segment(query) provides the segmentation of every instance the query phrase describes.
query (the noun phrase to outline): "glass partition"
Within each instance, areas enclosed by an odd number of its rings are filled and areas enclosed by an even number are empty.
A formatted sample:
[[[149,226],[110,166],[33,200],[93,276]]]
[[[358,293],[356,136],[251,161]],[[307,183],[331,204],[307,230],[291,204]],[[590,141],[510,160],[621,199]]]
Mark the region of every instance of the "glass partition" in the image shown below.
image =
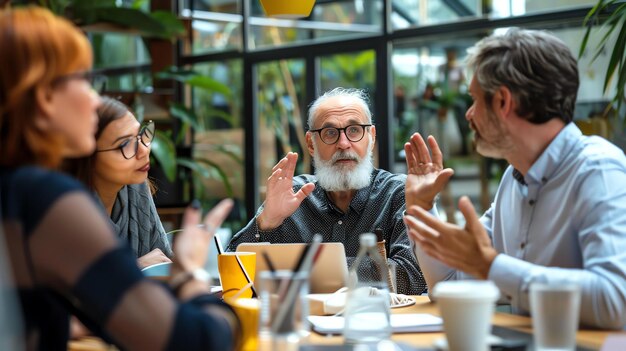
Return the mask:
[[[265,62],[257,65],[258,84],[256,88],[257,108],[257,114],[259,118],[259,193],[262,201],[265,197],[267,179],[271,174],[271,168],[290,151],[297,152],[299,156],[298,163],[295,174],[311,173],[311,160],[306,146],[305,133],[306,129],[305,72],[305,61],[300,59]]]
[[[231,60],[229,61],[198,64],[193,67],[194,70],[219,82],[231,88],[228,95],[208,90],[198,89],[193,89],[193,108],[203,128],[195,128],[193,152],[193,159],[198,166],[202,168],[201,185],[196,184],[196,188],[203,188],[203,193],[196,196],[211,203],[230,196],[237,202],[232,214],[227,221],[229,226],[236,230],[245,222],[245,190],[244,177],[245,173],[244,160],[244,131],[242,127],[242,64],[241,60]]]
[[[250,28],[251,29],[249,45],[251,50],[277,47],[294,44],[299,44],[333,40],[340,40],[371,35],[379,35],[382,31],[382,19],[380,15],[382,11],[382,0],[317,2],[310,16],[305,19],[293,20],[270,18],[266,17],[258,0],[251,0]]]
[[[369,93],[370,102],[369,100],[370,109],[373,114],[374,108],[374,97],[377,91],[376,86],[376,56],[374,50],[366,50],[364,51],[338,54],[320,57],[320,81],[321,93],[337,87],[365,89]],[[374,164],[378,166],[378,145],[376,142],[374,150]],[[373,116],[373,122],[375,125],[377,116]]]
[[[147,64],[151,63],[150,55],[141,37],[136,35],[109,32],[105,33],[95,33],[93,32],[89,34],[93,49],[94,55],[94,68],[98,69],[105,68],[111,68],[123,66],[131,66]],[[119,48],[125,48],[121,51]]]
[[[492,18],[497,18],[517,16],[560,10],[565,10],[583,7],[595,6],[596,0],[556,0],[552,1],[538,0],[508,0],[506,1],[489,1],[490,7],[487,11]]]
[[[392,0],[392,9],[390,21],[394,30],[457,21],[464,18],[478,17],[482,16],[483,10],[481,6],[481,1],[475,0]]]

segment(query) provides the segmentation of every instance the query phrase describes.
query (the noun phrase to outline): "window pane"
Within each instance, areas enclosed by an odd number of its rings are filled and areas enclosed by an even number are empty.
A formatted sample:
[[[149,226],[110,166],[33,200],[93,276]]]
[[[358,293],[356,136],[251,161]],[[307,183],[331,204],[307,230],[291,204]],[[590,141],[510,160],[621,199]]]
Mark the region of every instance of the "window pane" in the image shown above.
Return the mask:
[[[537,0],[510,0],[508,1],[491,1],[491,8],[489,9],[490,17],[496,18],[518,16],[535,13],[558,10],[562,10],[595,5],[596,0],[557,0],[553,1]]]
[[[298,43],[315,42],[325,40],[344,40],[349,38],[380,34],[382,29],[382,0],[354,1],[341,1],[326,3],[316,3],[309,18],[298,20],[290,20],[271,18],[266,17],[259,2],[255,0],[251,2],[251,14],[250,23],[251,33],[250,46],[252,50],[256,49],[281,46]]]
[[[320,57],[320,71],[321,87],[322,93],[337,87],[365,89],[369,96],[370,111],[374,112],[374,97],[376,93],[376,57],[374,49],[365,51],[327,56]],[[374,164],[378,165],[378,147],[375,143],[374,154]],[[376,123],[376,115],[372,123]]]
[[[119,75],[112,75],[108,74],[106,78],[106,83],[104,89],[104,93],[111,92],[113,93],[118,92],[139,92],[150,91],[153,84],[152,74],[148,71],[144,72],[140,71],[135,73],[130,73]]]
[[[393,29],[400,29],[448,22],[452,22],[462,18],[477,17],[482,16],[481,1],[475,0],[392,0],[392,6],[391,21]]]
[[[304,60],[293,59],[276,61],[260,64],[257,67],[258,80],[259,84],[256,92],[258,104],[257,116],[259,117],[259,184],[260,198],[265,199],[266,184],[272,168],[288,152],[293,151],[299,153],[298,164],[294,174],[311,173],[311,161],[307,150],[305,136],[306,111],[305,92],[305,67]]]
[[[183,47],[184,54],[189,54],[193,55],[224,51],[237,50],[242,50],[241,23],[241,15],[227,15],[210,12],[195,11],[184,13],[190,18],[195,18],[191,21],[192,39],[191,43],[186,43]]]
[[[375,92],[376,59],[374,50],[368,50],[360,52],[325,56],[320,58],[320,75],[322,92],[337,87],[351,87],[365,89],[369,91],[372,97]]]
[[[227,226],[233,228],[235,232],[242,226],[245,219],[244,197],[245,193],[244,180],[244,132],[242,126],[242,84],[241,80],[242,72],[242,64],[241,59],[217,63],[196,64],[193,69],[198,72],[222,83],[230,88],[230,95],[225,95],[212,91],[197,88],[193,90],[193,109],[205,132],[196,132],[194,142],[193,157],[196,162],[206,168],[209,176],[196,177],[202,180],[202,187],[196,186],[196,197],[211,202],[228,197],[233,197],[236,201],[236,206]],[[232,196],[228,191],[228,187],[232,187]]]
[[[240,13],[240,0],[179,0],[180,8],[184,10],[195,10],[216,12],[236,14]]]
[[[90,33],[90,37],[94,53],[94,68],[109,68],[123,66],[133,66],[147,64],[151,63],[150,55],[140,36],[115,33]],[[125,48],[121,51],[119,48]]]
[[[441,193],[440,213],[450,220],[456,219],[456,205],[460,196],[468,195],[477,208],[485,210],[497,188],[497,183],[495,174],[497,167],[493,166],[494,170],[491,184],[486,181],[490,177],[484,177],[483,169],[492,168],[487,162],[473,151],[469,126],[465,118],[465,111],[469,105],[467,91],[468,77],[465,76],[463,63],[466,56],[466,50],[482,37],[480,35],[461,37],[441,37],[417,40],[411,43],[405,42],[396,45],[392,54],[394,89],[394,121],[393,134],[395,138],[394,147],[396,158],[396,170],[406,169],[405,164],[403,145],[414,132],[419,132],[425,139],[429,134],[435,137],[444,155],[445,166],[454,168],[456,176]]]

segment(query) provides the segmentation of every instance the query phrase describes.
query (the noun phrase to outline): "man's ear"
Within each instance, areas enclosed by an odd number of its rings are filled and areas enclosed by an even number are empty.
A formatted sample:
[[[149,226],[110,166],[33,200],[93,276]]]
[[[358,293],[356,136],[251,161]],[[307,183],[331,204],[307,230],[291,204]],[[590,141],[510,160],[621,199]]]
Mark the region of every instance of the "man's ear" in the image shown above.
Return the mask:
[[[500,86],[496,91],[493,97],[492,102],[492,110],[500,117],[505,117],[514,112],[515,106],[515,102],[512,94],[508,87],[504,86]]]
[[[313,158],[314,155],[314,147],[312,139],[313,136],[311,132],[307,130],[306,134],[306,138],[307,146],[309,153]]]
[[[371,150],[369,151],[373,150],[375,144],[376,138],[376,130],[375,126],[372,125],[373,126],[369,127],[370,129],[370,133],[372,137],[372,141],[370,147]]]
[[[55,108],[53,102],[54,97],[53,94],[53,90],[49,87],[37,87],[35,93],[36,111],[37,115],[35,119],[35,123],[36,127],[42,130],[48,130],[50,127],[51,119],[54,114],[54,110]]]

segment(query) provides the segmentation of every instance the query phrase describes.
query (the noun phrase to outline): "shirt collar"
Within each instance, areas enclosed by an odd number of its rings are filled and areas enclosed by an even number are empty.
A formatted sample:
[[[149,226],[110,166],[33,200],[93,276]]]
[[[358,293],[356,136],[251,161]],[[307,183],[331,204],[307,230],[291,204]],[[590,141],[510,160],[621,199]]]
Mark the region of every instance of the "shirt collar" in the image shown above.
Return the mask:
[[[582,135],[580,129],[573,123],[569,123],[561,130],[531,167],[524,178],[526,183],[537,183],[546,182],[557,170],[564,160],[572,150]]]

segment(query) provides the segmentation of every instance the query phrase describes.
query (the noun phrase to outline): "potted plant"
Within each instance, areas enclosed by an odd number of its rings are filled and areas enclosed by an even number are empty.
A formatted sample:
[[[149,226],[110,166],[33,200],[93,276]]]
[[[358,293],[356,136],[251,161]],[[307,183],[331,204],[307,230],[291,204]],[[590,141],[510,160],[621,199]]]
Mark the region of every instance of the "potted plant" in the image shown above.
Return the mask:
[[[606,115],[612,106],[616,107],[616,111],[620,111],[622,104],[626,99],[626,2],[615,0],[599,0],[593,8],[588,13],[584,20],[583,24],[587,29],[580,48],[579,57],[583,55],[589,44],[589,38],[594,26],[600,23],[600,18],[606,18],[601,27],[607,31],[600,40],[596,43],[594,55],[592,61],[596,59],[607,47],[611,38],[611,34],[617,29],[619,31],[611,52],[610,60],[607,66],[605,79],[603,88],[606,93],[609,89],[612,81],[615,79],[616,91],[610,104],[605,111]]]
[[[229,173],[223,166],[207,157],[197,156],[193,149],[193,144],[189,138],[199,133],[208,132],[211,120],[220,119],[232,126],[234,121],[231,115],[221,110],[206,107],[201,115],[192,108],[181,102],[169,102],[169,115],[180,122],[179,128],[163,131],[157,129],[153,143],[151,155],[155,163],[159,165],[168,181],[172,183],[181,182],[191,188],[194,197],[204,201],[209,201],[209,194],[204,184],[206,179],[218,179],[223,186],[227,197],[232,197],[234,193]],[[229,87],[211,78],[200,74],[192,70],[185,70],[170,66],[166,71],[161,72],[156,75],[156,79],[170,79],[182,84],[185,88],[218,93],[228,97],[231,95]],[[217,145],[213,151],[230,159],[238,165],[243,164],[241,154],[223,145]]]
[[[93,0],[89,1],[81,0],[11,0],[5,1],[13,6],[31,5],[35,4],[46,7],[58,15],[64,16],[86,31],[102,31],[113,32],[118,31],[133,32],[147,38],[172,39],[185,34],[185,29],[183,24],[173,13],[165,11],[146,11],[141,8],[149,2],[144,0],[132,1],[129,6],[124,6],[123,2],[119,5],[117,0]]]

